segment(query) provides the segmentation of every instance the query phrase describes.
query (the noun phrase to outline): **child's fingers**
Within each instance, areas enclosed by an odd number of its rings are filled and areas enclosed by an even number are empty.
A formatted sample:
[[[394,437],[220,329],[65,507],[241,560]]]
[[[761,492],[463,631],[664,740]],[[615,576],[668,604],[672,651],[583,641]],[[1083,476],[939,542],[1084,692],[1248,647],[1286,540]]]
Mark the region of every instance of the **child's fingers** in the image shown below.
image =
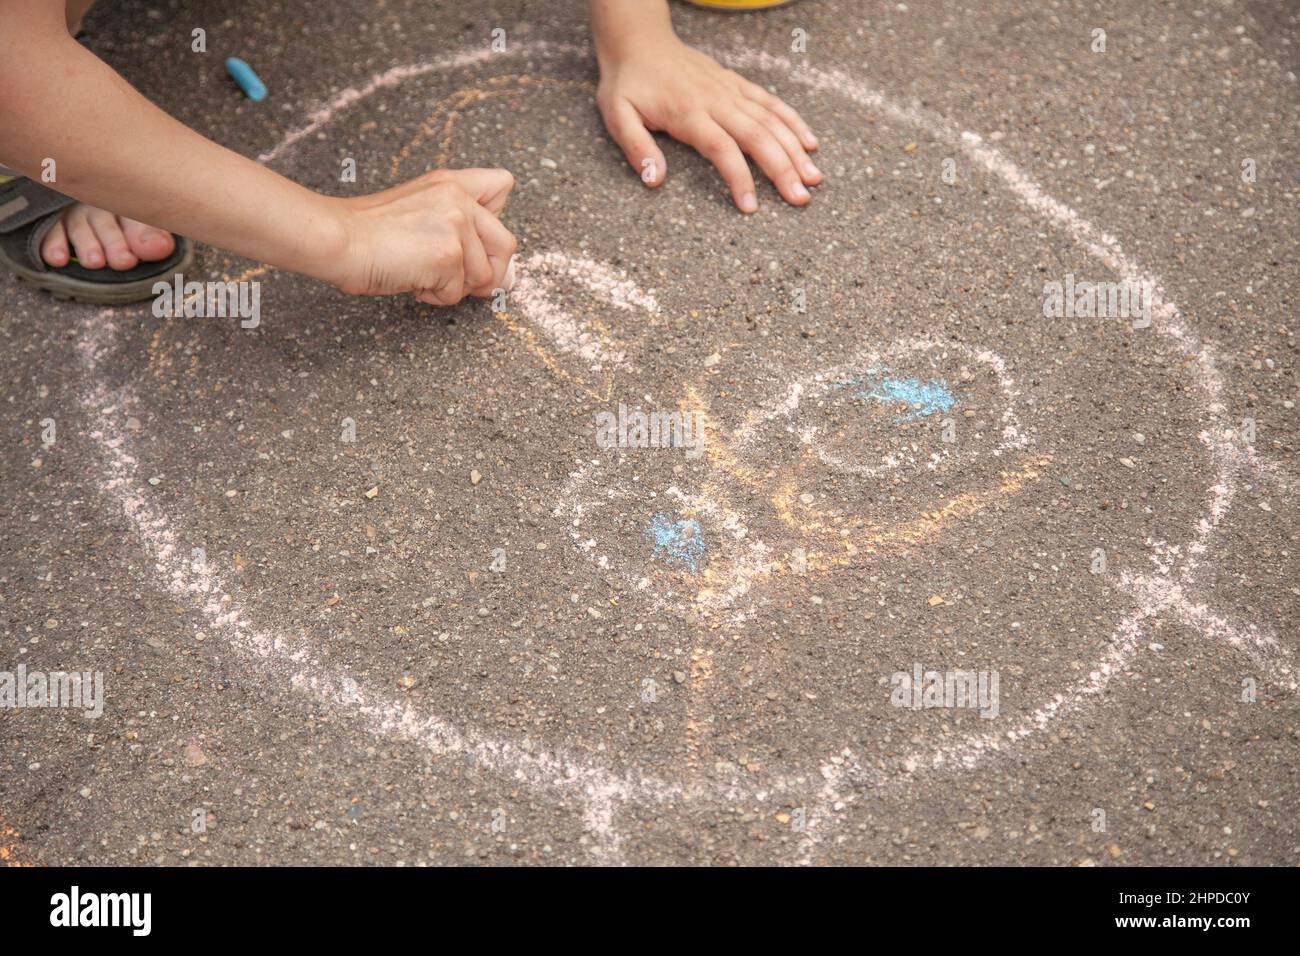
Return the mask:
[[[504,209],[509,195],[515,184],[514,176],[508,170],[489,168],[471,168],[467,169],[435,169],[383,191],[358,197],[354,201],[369,209],[426,190],[433,185],[443,183],[452,183],[473,197],[477,203],[498,214]]]
[[[794,132],[776,115],[752,100],[740,99],[741,107],[747,114],[765,127],[779,142],[806,185],[812,186],[822,182],[822,174],[802,146]]]
[[[620,98],[602,111],[607,128],[615,141],[623,150],[627,159],[646,185],[654,188],[662,183],[666,173],[666,162],[651,133],[647,130],[640,114],[630,102]]]
[[[493,268],[478,232],[473,218],[468,218],[460,232],[464,278],[463,289],[465,294],[479,294],[482,289],[486,288],[490,291],[493,274]]]
[[[457,304],[464,298],[465,290],[463,261],[458,252],[454,259],[449,259],[439,264],[440,278],[432,288],[423,290],[416,295],[417,300],[431,304],[443,306]]]
[[[442,288],[420,292],[416,294],[416,299],[427,304],[438,306],[444,306],[455,305],[460,301],[461,297],[451,297],[449,293],[445,293]]]
[[[740,148],[733,137],[711,117],[704,113],[692,114],[684,126],[668,131],[677,139],[693,147],[712,163],[731,188],[735,204],[744,213],[753,213],[758,209],[754,181],[747,162]]]
[[[716,119],[721,125],[757,163],[773,183],[786,201],[794,205],[803,205],[810,201],[811,195],[783,147],[767,128],[738,109],[734,109]]]
[[[798,137],[804,148],[809,151],[816,151],[819,146],[818,139],[799,113],[781,99],[757,84],[742,78],[742,90],[749,98],[778,116]]]
[[[448,177],[468,193],[482,206],[496,215],[501,213],[515,184],[515,179],[508,170],[497,168],[469,168],[464,169],[448,171]]]
[[[490,258],[508,261],[517,249],[517,241],[512,233],[493,215],[485,209],[480,209],[475,218],[475,228]]]
[[[481,243],[489,265],[487,278],[472,289],[470,294],[481,297],[491,297],[497,288],[506,288],[506,276],[511,258],[517,249],[517,240],[499,220],[485,209],[480,209],[474,224],[478,239]]]

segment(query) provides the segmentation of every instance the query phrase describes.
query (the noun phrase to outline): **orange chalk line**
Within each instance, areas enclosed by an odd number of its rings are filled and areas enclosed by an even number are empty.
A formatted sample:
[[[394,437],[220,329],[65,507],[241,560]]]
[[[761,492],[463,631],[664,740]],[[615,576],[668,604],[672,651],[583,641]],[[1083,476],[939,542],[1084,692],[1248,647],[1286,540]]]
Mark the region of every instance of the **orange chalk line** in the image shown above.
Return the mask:
[[[869,523],[862,516],[843,516],[823,511],[812,505],[804,505],[796,500],[797,480],[792,477],[784,478],[770,499],[777,517],[794,531],[806,536],[831,538],[831,550],[844,552],[835,560],[816,552],[807,554],[806,569],[821,570],[845,564],[857,553],[874,554],[898,545],[910,546],[922,543],[954,520],[970,516],[999,501],[1017,494],[1026,484],[1038,480],[1052,460],[1050,456],[1031,456],[1021,460],[1019,470],[1004,471],[999,485],[992,489],[964,493],[950,500],[941,508],[901,525],[887,526]],[[703,418],[705,452],[711,463],[737,483],[767,493],[768,483],[756,471],[737,460],[726,443],[710,439],[710,432],[717,433],[718,429],[706,404],[692,387],[687,393],[694,409]],[[725,490],[714,480],[706,485],[702,496],[718,500],[725,510],[731,510]],[[773,568],[787,572],[786,562],[774,561]],[[857,537],[851,537],[856,530],[863,533]]]
[[[527,74],[508,74],[488,79],[486,88],[478,87],[463,88],[445,97],[437,103],[434,111],[422,124],[415,137],[398,151],[390,160],[390,177],[396,179],[400,174],[400,167],[428,137],[432,136],[441,121],[443,128],[438,154],[433,164],[437,167],[445,166],[455,133],[456,122],[467,107],[491,98],[525,92],[531,88],[574,89],[590,88],[591,84],[584,81],[563,81]],[[603,375],[603,394],[594,391],[565,370],[540,346],[531,330],[512,319],[509,314],[493,312],[494,316],[523,341],[525,347],[558,377],[578,386],[593,400],[606,402],[613,393],[612,375]],[[149,365],[155,377],[162,375],[165,364],[159,351],[162,338],[171,319],[167,318],[156,332],[149,347]],[[228,272],[222,273],[222,282],[240,282],[263,276],[274,270],[273,266],[262,264],[247,268],[235,277]],[[597,335],[608,340],[608,330],[597,324]],[[200,297],[202,293],[195,293],[183,300],[186,306]]]
[[[1018,470],[1002,471],[1000,484],[990,489],[963,493],[950,500],[942,507],[903,524],[890,527],[868,523],[863,517],[826,515],[812,506],[795,503],[795,482],[786,482],[772,499],[777,515],[789,526],[805,533],[830,536],[833,543],[827,547],[837,554],[809,554],[807,562],[809,569],[822,570],[847,564],[858,554],[875,554],[898,547],[911,547],[925,542],[956,520],[973,515],[1020,492],[1028,483],[1038,480],[1051,459],[1048,455],[1024,458]],[[801,520],[797,512],[807,512],[811,517]]]
[[[703,569],[704,586],[696,594],[696,608],[702,611],[701,625],[719,593],[741,587],[747,592],[752,583],[779,574],[822,572],[849,565],[862,556],[913,548],[932,539],[953,523],[1019,494],[1028,484],[1038,480],[1051,463],[1050,455],[1024,458],[1016,469],[1001,472],[1001,482],[993,488],[959,494],[939,508],[902,524],[886,525],[868,522],[864,517],[832,515],[811,505],[796,503],[797,479],[784,477],[770,498],[777,517],[799,535],[818,540],[823,550],[806,552],[802,572],[791,559],[748,564],[733,561],[725,571],[710,566]],[[719,511],[734,514],[724,484],[739,485],[767,493],[768,483],[753,469],[736,459],[729,444],[714,439],[719,430],[707,405],[693,386],[687,392],[691,409],[702,416],[706,457],[731,482],[709,481],[700,497],[715,502]],[[687,708],[686,737],[688,763],[696,762],[703,745],[699,737],[702,727],[697,718],[698,698],[714,675],[711,650],[698,640],[692,652],[692,669]],[[707,658],[709,667],[696,669],[695,661]]]
[[[531,328],[515,319],[511,313],[492,310],[491,314],[521,340],[527,350],[537,358],[556,377],[578,387],[590,398],[599,403],[607,403],[610,399],[613,389],[613,375],[609,372],[602,373],[603,394],[592,390],[582,379],[576,377],[561,366],[544,346],[539,343],[535,331]]]
[[[38,864],[23,858],[28,855],[21,845],[21,833],[7,823],[2,815],[0,815],[0,866],[11,867],[33,867]]]
[[[442,129],[438,153],[433,164],[436,168],[446,166],[458,119],[469,106],[494,98],[526,92],[535,88],[566,89],[589,89],[591,84],[585,81],[557,80],[525,73],[503,75],[490,78],[483,87],[463,88],[439,100],[434,110],[423,122],[415,137],[399,150],[390,160],[390,178],[398,179],[401,167],[424,141],[433,135],[441,123]],[[554,375],[581,388],[588,397],[601,402],[608,401],[613,389],[612,375],[603,375],[603,394],[594,391],[562,368],[538,343],[532,331],[511,318],[508,313],[493,313],[494,317],[502,321]],[[169,316],[156,332],[148,348],[150,368],[155,377],[160,377],[169,363],[164,360],[160,351],[161,343],[171,321]],[[227,282],[243,282],[265,275],[274,270],[273,266],[262,264],[247,268],[235,277],[225,271],[220,278]],[[603,325],[595,323],[595,333],[605,341],[612,341]],[[182,305],[187,306],[202,296],[201,292],[187,296]]]
[[[892,528],[870,523],[860,516],[838,516],[796,501],[797,479],[786,477],[770,497],[776,516],[796,533],[821,541],[822,551],[807,551],[802,572],[821,572],[851,564],[858,556],[914,547],[931,539],[951,524],[1019,493],[1027,483],[1038,480],[1051,457],[1026,458],[1018,471],[1005,471],[997,487],[959,495],[937,510]],[[469,106],[534,88],[573,89],[590,87],[586,82],[554,80],[525,73],[492,77],[485,86],[458,90],[439,101],[413,138],[390,161],[390,177],[396,180],[405,161],[442,126],[435,166],[440,167],[447,163],[459,119]],[[759,472],[736,459],[728,444],[707,437],[718,429],[707,406],[693,386],[681,406],[683,411],[697,410],[702,413],[707,458],[728,479],[707,481],[701,498],[715,502],[720,511],[735,515],[726,486],[736,484],[767,492],[767,483]],[[704,587],[697,592],[695,600],[702,626],[718,591],[781,574],[792,573],[792,560],[777,560],[746,566],[736,564],[725,573],[712,566],[704,568]],[[702,747],[698,701],[714,676],[713,651],[698,640],[692,651],[686,725],[687,764],[697,768]],[[490,313],[504,324],[554,376],[580,388],[590,399],[607,403],[613,392],[613,375],[607,372],[602,375],[603,392],[597,392],[561,366],[538,340],[535,332],[506,312]],[[244,270],[238,277],[222,276],[227,281],[243,281],[268,273],[272,267],[264,265]],[[614,342],[603,322],[594,321],[588,325],[606,345]],[[150,347],[151,359],[161,333],[161,328]]]
[[[176,320],[174,315],[166,315],[154,334],[147,349],[148,366],[152,375],[156,378],[161,378],[166,368],[170,366],[170,360],[166,359],[161,351],[162,340]],[[237,283],[253,279],[273,271],[275,267],[264,264],[249,267],[237,275],[232,275],[228,272],[222,272],[219,281],[230,283]],[[200,290],[185,297],[180,305],[182,310],[204,296],[204,291]],[[198,356],[192,356],[190,366],[190,372],[197,368]]]
[[[542,87],[554,89],[589,89],[591,84],[583,81],[559,80],[526,74],[506,74],[490,78],[484,86],[463,88],[439,100],[433,111],[422,123],[416,134],[393,158],[390,165],[390,177],[396,179],[400,174],[401,166],[425,140],[433,136],[437,127],[441,124],[442,132],[434,165],[440,167],[447,163],[457,123],[466,108],[490,99],[526,92],[532,87]]]

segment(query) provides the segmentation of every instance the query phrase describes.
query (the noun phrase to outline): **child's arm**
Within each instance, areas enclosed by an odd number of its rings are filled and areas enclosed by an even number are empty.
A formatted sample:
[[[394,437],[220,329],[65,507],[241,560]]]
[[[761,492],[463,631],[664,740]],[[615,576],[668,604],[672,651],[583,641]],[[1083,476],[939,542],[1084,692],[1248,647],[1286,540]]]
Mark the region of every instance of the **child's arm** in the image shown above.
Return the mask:
[[[743,153],[754,159],[788,202],[802,205],[811,199],[806,187],[821,182],[822,176],[807,154],[817,148],[816,137],[793,109],[770,93],[681,42],[672,30],[667,0],[587,0],[601,76],[597,100],[608,129],[642,179],[652,188],[663,181],[667,165],[650,132],[661,130],[690,145],[710,160],[729,184],[737,206],[745,213],[757,209],[754,181]]]
[[[0,161],[39,181],[44,159],[55,159],[55,190],[92,204],[279,267],[319,278],[356,294],[388,294],[410,291],[441,305],[471,291],[486,294],[502,281],[515,241],[495,217],[514,181],[504,170],[433,174],[379,194],[348,200],[319,195],[197,134],[157,109],[107,66],[67,34],[62,4],[0,1]],[[476,200],[495,202],[492,213]]]

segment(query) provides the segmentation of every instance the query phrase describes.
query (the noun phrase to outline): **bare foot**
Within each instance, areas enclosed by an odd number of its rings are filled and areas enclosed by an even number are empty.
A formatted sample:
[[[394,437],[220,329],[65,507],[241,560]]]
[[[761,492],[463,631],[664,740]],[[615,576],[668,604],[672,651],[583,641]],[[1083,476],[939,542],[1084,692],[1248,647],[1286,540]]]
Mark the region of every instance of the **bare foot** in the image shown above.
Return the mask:
[[[41,245],[41,255],[46,264],[55,268],[66,266],[73,255],[82,266],[88,269],[98,269],[107,265],[116,270],[123,271],[133,268],[141,261],[163,260],[173,252],[175,243],[170,233],[83,203],[76,203],[64,210],[61,220],[44,236]]]

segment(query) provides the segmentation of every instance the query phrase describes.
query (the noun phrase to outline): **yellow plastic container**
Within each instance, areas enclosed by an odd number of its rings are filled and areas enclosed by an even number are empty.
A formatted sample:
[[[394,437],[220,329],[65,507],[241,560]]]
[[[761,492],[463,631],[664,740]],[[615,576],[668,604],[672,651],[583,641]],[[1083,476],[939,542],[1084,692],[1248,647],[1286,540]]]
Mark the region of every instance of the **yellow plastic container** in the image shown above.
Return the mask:
[[[685,0],[694,5],[706,8],[731,11],[748,11],[775,8],[795,1],[793,0]]]

